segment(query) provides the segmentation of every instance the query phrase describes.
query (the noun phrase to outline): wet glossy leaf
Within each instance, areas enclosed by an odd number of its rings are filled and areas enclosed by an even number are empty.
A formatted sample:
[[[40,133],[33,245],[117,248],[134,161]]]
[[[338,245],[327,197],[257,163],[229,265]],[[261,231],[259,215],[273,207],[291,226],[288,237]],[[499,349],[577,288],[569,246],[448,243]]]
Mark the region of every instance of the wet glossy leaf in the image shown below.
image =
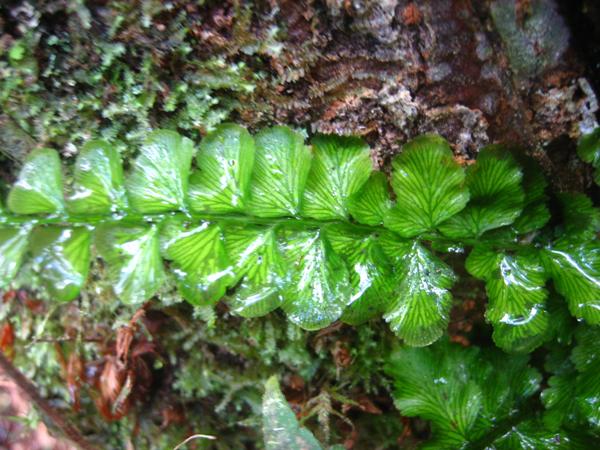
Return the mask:
[[[187,201],[188,181],[194,149],[192,141],[172,131],[160,130],[151,133],[143,145],[139,156],[135,159],[132,170],[127,181],[127,186],[130,202],[134,210],[141,213],[157,213],[187,209]]]
[[[397,280],[390,261],[379,244],[377,236],[368,232],[360,232],[351,226],[337,225],[326,228],[327,236],[331,243],[334,251],[345,258],[350,272],[350,282],[352,286],[352,293],[349,304],[342,317],[343,321],[350,324],[359,324],[383,313],[397,284]]]
[[[372,164],[368,145],[359,138],[328,135],[319,135],[311,140],[314,156],[306,185],[302,207],[302,215],[321,220],[348,219],[348,199],[364,185],[372,171]]]
[[[515,220],[511,227],[518,233],[523,234],[528,233],[541,228],[549,221],[551,215],[547,205],[548,197],[546,194],[548,183],[539,164],[531,158],[521,155],[517,160],[523,171],[523,177],[522,182],[524,193],[523,209],[520,215]]]
[[[262,410],[263,418],[263,434],[265,449],[270,450],[322,450],[320,444],[308,430],[299,426],[297,419],[280,390],[277,378],[273,376],[269,379],[265,385],[265,392],[263,398]]]
[[[581,159],[596,166],[600,163],[600,128],[596,128],[593,132],[583,135],[580,140],[578,144],[577,152]]]
[[[321,230],[305,230],[289,227],[280,234],[286,262],[290,272],[290,282],[284,292],[284,302],[282,307],[290,320],[304,329],[311,330],[323,328],[340,318],[346,306],[350,301],[352,288],[350,283],[348,270],[342,258],[334,251]]]
[[[571,357],[572,364],[564,363],[547,382],[549,386],[542,394],[542,400],[547,410],[544,417],[544,422],[553,429],[557,429],[562,425],[579,427],[588,425],[600,433],[600,376],[600,354],[598,350],[598,343],[600,339],[600,330],[596,327],[580,327],[576,333],[577,344],[573,350]]]
[[[554,340],[561,345],[567,345],[571,343],[573,339],[573,333],[577,322],[570,312],[567,304],[563,298],[554,290],[551,290],[547,305],[550,318],[549,338]]]
[[[452,303],[452,296],[448,290],[453,284],[455,277],[451,269],[417,241],[413,241],[408,245],[401,243],[397,248],[398,254],[394,255],[400,260],[396,267],[400,270],[400,282],[394,297],[388,305],[384,317],[396,335],[405,340],[408,345],[415,346],[429,345],[440,337],[446,329],[449,319],[449,314]]]
[[[550,429],[559,429],[563,423],[567,423],[582,420],[577,416],[578,412],[575,400],[577,384],[573,381],[577,378],[577,373],[572,365],[567,361],[568,366],[556,374],[550,377],[548,381],[548,387],[542,392],[541,397],[545,407],[547,409],[544,414],[544,422]]]
[[[489,433],[497,426],[502,426],[502,421],[515,414],[520,404],[539,388],[540,375],[527,365],[527,358],[511,356],[494,352],[483,353],[474,347],[466,348],[443,341],[424,349],[400,347],[393,352],[386,367],[386,372],[393,378],[395,387],[394,397],[396,406],[404,416],[417,417],[431,421],[433,438],[427,442],[427,449],[449,449],[466,448],[468,443],[474,443]]]
[[[593,132],[582,136],[578,144],[577,151],[578,154],[582,160],[593,165],[596,169],[594,177],[596,184],[600,184],[600,128],[596,128]]]
[[[308,147],[304,145],[303,139],[301,135],[284,126],[277,126],[262,131],[255,136],[255,166],[250,188],[251,196],[248,209],[251,214],[260,217],[270,217],[297,216],[300,212],[300,205],[311,163],[312,155]]]
[[[189,188],[190,206],[195,211],[222,213],[240,211],[244,208],[254,165],[254,140],[245,128],[234,124],[222,124],[212,133],[202,140],[196,159],[198,169],[191,175]]]
[[[552,277],[555,288],[567,301],[571,314],[576,317],[585,320],[590,324],[600,324],[600,243],[596,241],[580,242],[563,239],[545,250],[544,264]]]
[[[52,226],[37,229],[32,233],[30,248],[33,256],[34,268],[39,274],[52,298],[61,301],[70,301],[77,297],[86,280],[90,263],[90,254],[91,232],[85,228],[68,228]]]
[[[454,160],[452,152],[446,141],[439,136],[427,135],[417,138],[405,145],[402,153],[395,158],[392,164],[392,186],[396,196],[396,206],[389,211],[385,218],[385,226],[404,237],[412,237],[432,229],[464,208],[469,198],[469,194],[465,186],[465,172]]]
[[[360,223],[375,226],[384,224],[384,218],[392,205],[388,190],[387,179],[384,173],[380,172],[372,172],[370,177],[360,190],[351,196],[348,200],[348,209],[352,217]]]
[[[522,175],[521,170],[510,153],[497,146],[488,146],[480,151],[476,163],[467,169],[467,185],[471,196],[469,203],[465,209],[439,227],[444,235],[454,238],[480,237],[485,231],[512,224],[522,211],[524,199],[524,193],[521,185]]]
[[[72,244],[67,234],[78,227],[97,227],[96,245],[116,294],[125,302],[141,302],[153,296],[162,284],[164,267],[159,245],[184,297],[194,304],[211,305],[227,293],[233,310],[242,316],[255,317],[281,306],[293,322],[309,330],[325,327],[339,319],[355,324],[382,313],[396,334],[413,346],[429,345],[445,332],[452,300],[449,290],[454,280],[454,273],[433,252],[444,252],[452,262],[486,232],[480,243],[493,246],[494,252],[472,251],[468,264],[473,273],[486,281],[489,300],[487,316],[494,326],[494,340],[506,350],[529,350],[555,335],[567,344],[572,333],[571,318],[563,314],[550,325],[546,311],[545,273],[552,275],[554,290],[566,297],[571,313],[591,324],[600,323],[599,289],[600,269],[597,235],[600,219],[592,201],[580,194],[559,194],[563,214],[542,230],[548,218],[545,178],[532,162],[495,145],[483,150],[476,163],[465,172],[455,161],[446,141],[431,135],[414,139],[394,161],[391,181],[396,203],[393,207],[386,174],[373,172],[367,146],[357,138],[318,136],[306,147],[302,135],[282,126],[260,131],[255,142],[245,129],[228,123],[203,140],[197,159],[197,171],[188,178],[194,150],[192,142],[171,131],[152,132],[134,162],[126,184],[116,149],[98,140],[84,146],[75,165],[73,191],[64,212],[58,153],[48,149],[33,151],[8,199],[11,213],[0,214],[0,282],[5,286],[15,277],[29,239],[36,260],[32,266],[52,282],[56,298],[76,297],[86,272],[83,246]],[[45,228],[32,238],[14,230],[20,226]],[[534,255],[542,247],[543,265]],[[14,216],[21,214],[46,214],[32,218]]]
[[[396,267],[400,266],[404,266],[403,261],[404,263],[405,256],[411,252],[415,241],[412,239],[407,239],[401,238],[395,233],[385,230],[383,230],[379,235],[379,242],[384,252],[388,258]]]
[[[593,240],[600,230],[600,210],[594,206],[590,198],[581,193],[562,193],[557,196],[560,203],[564,227],[567,235],[570,239],[574,239]]]
[[[122,302],[132,304],[141,303],[152,297],[163,283],[164,278],[163,263],[160,257],[158,236],[159,226],[155,224],[144,226],[117,226],[105,225],[98,228],[95,234],[95,244],[99,254],[105,261],[108,269],[108,275],[112,283],[114,292]]]
[[[164,257],[172,262],[172,268],[178,283],[178,287],[182,295],[186,300],[195,305],[210,305],[215,303],[223,296],[232,276],[232,271],[224,247],[222,233],[219,226],[208,222],[204,222],[198,225],[189,225],[183,220],[174,219],[167,221],[163,228],[162,239],[162,246]]]
[[[571,358],[579,375],[576,381],[576,403],[583,417],[598,431],[600,431],[600,353],[598,350],[598,342],[600,342],[600,330],[596,327],[581,327],[576,334],[577,345],[573,350]]]
[[[90,141],[84,145],[75,162],[73,193],[68,199],[68,205],[69,211],[76,215],[97,214],[109,214],[126,208],[126,197],[124,186],[123,170],[119,153],[114,147],[103,141]]]
[[[19,228],[13,227],[0,227],[0,289],[5,289],[15,277],[21,265],[23,258],[28,246],[30,232],[32,227],[28,224]]]
[[[568,435],[563,431],[553,432],[546,429],[539,421],[533,420],[527,420],[512,427],[506,432],[494,440],[492,444],[485,448],[491,450],[531,450],[535,449],[554,450],[572,450],[575,448]]]
[[[546,274],[535,251],[526,251],[516,254],[503,253],[484,246],[477,246],[472,251],[466,261],[466,268],[474,276],[485,281],[489,301],[485,316],[492,324],[494,328],[493,338],[497,345],[507,351],[529,352],[541,344],[547,337],[550,319],[546,305],[548,293],[544,287],[546,282]]]
[[[60,160],[57,152],[52,149],[45,148],[33,150],[27,157],[16,182],[10,191],[7,202],[8,209],[16,214],[52,214],[62,212],[64,208],[63,187]]]
[[[231,284],[236,286],[231,298],[231,303],[233,311],[245,317],[255,317],[264,315],[280,306],[283,300],[282,293],[287,283],[287,268],[279,249],[274,227],[244,226],[225,223],[224,227],[226,251],[232,264],[235,277]]]

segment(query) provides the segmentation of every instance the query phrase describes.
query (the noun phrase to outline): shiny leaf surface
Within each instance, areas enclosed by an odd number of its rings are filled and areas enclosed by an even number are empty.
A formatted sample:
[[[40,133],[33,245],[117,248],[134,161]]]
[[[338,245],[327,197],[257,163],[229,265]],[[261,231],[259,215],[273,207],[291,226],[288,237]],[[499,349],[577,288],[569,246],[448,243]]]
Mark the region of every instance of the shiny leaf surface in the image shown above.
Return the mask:
[[[142,213],[157,213],[180,210],[187,211],[187,195],[190,166],[194,151],[193,142],[175,132],[166,130],[160,130],[151,133],[143,145],[139,156],[135,159],[132,170],[127,181],[127,187],[131,205],[135,211]]]
[[[454,160],[452,152],[446,141],[439,136],[427,135],[415,139],[403,147],[403,152],[393,160],[392,186],[396,196],[396,204],[385,217],[385,226],[404,237],[412,237],[432,229],[464,208],[469,198],[469,194],[465,186],[465,172]]]
[[[308,147],[304,145],[303,137],[298,133],[284,126],[278,126],[261,131],[255,137],[256,148],[254,171],[250,189],[251,193],[248,210],[253,215],[260,217],[271,217],[298,216],[300,212],[300,205],[312,160],[312,155]]]
[[[125,303],[132,304],[142,303],[154,295],[163,283],[164,278],[163,263],[160,257],[158,233],[159,229],[158,225],[138,226],[114,226],[106,225],[99,228],[95,234],[95,245],[100,256],[105,260],[108,267],[108,275],[111,280],[114,292],[119,299]]]
[[[467,169],[466,183],[470,193],[469,203],[465,209],[439,227],[444,235],[454,238],[480,237],[486,231],[513,223],[522,211],[524,199],[524,193],[521,185],[522,171],[510,153],[498,146],[488,146],[480,151],[476,163]]]
[[[189,188],[190,206],[195,211],[222,213],[240,211],[244,208],[248,193],[250,180],[254,164],[254,140],[245,128],[232,124],[223,124],[203,140],[196,158],[197,170],[191,175]]]
[[[351,300],[352,288],[350,283],[348,270],[343,260],[332,248],[321,230],[298,230],[291,227],[281,232],[285,260],[290,270],[290,282],[284,292],[284,302],[282,307],[292,322],[307,330],[313,330],[325,327],[340,318],[346,306]]]
[[[529,420],[512,427],[505,433],[493,441],[493,444],[486,448],[490,450],[531,450],[535,449],[554,450],[572,450],[579,447],[575,447],[566,433],[560,431],[555,432],[545,429],[542,424],[535,420]]]
[[[76,215],[97,214],[108,214],[125,209],[126,203],[126,197],[124,187],[123,169],[118,151],[114,147],[103,141],[90,141],[84,145],[75,162],[73,191],[71,196],[67,199],[69,211]]]
[[[7,202],[7,206],[13,213],[26,215],[31,214],[49,214],[60,213],[64,209],[63,188],[60,160],[58,154],[55,150],[45,148],[32,151],[27,157],[16,182],[10,191]]]
[[[385,371],[394,379],[395,390],[394,397],[396,406],[404,416],[417,417],[431,421],[433,438],[427,442],[427,448],[448,449],[467,448],[467,444],[476,442],[515,413],[523,402],[538,390],[541,377],[537,371],[528,366],[526,357],[509,356],[495,352],[484,353],[473,347],[466,348],[443,341],[425,349],[397,348],[391,355]]]
[[[546,191],[548,183],[541,167],[538,163],[531,158],[522,155],[517,160],[523,171],[523,178],[522,182],[524,194],[523,207],[521,214],[515,220],[511,227],[518,233],[523,234],[528,233],[541,228],[549,222],[551,215],[548,206],[548,198]]]
[[[307,429],[300,427],[294,413],[291,409],[281,391],[276,377],[270,377],[265,386],[265,391],[262,405],[264,446],[268,450],[289,450],[293,449],[302,450],[323,450],[319,443],[311,433]]]
[[[31,226],[27,225],[19,228],[11,227],[0,227],[0,288],[5,289],[15,277],[21,265],[25,253],[27,249],[31,230]]]
[[[278,244],[274,227],[244,226],[230,224],[224,225],[226,250],[232,264],[235,277],[231,284],[237,285],[231,297],[232,310],[244,317],[255,317],[265,315],[280,306],[283,300],[282,293],[288,281],[287,268],[283,260]]]
[[[90,251],[91,235],[90,231],[82,227],[74,228],[54,227],[37,228],[32,235],[30,247],[33,256],[34,268],[38,272],[51,296],[60,301],[70,301],[77,297],[86,280],[90,263]]]
[[[578,318],[583,319],[590,324],[600,324],[600,243],[596,241],[587,241],[581,242],[565,240],[561,240],[545,250],[545,265],[552,277],[556,290],[565,297],[572,315]]]
[[[419,346],[429,345],[440,337],[446,328],[449,320],[449,314],[452,303],[452,296],[448,290],[453,284],[455,277],[451,269],[418,242],[416,241],[404,247],[400,246],[394,256],[399,258],[401,262],[397,267],[401,270],[400,275],[401,280],[394,297],[386,310],[384,317],[396,335],[405,340],[408,345]]]
[[[370,177],[360,190],[351,196],[348,200],[348,209],[352,217],[360,223],[375,226],[383,225],[385,217],[392,205],[389,195],[386,176],[381,172],[373,172]]]
[[[562,193],[558,195],[565,231],[571,239],[593,240],[600,230],[600,210],[594,206],[590,198],[582,194],[576,193]]]
[[[595,168],[594,179],[595,183],[600,185],[600,128],[596,128],[594,131],[581,137],[577,148],[577,152],[581,159],[586,162],[592,164]]]
[[[343,322],[356,325],[366,321],[383,313],[396,287],[397,281],[392,265],[380,245],[377,237],[371,233],[359,232],[348,226],[339,225],[326,228],[327,236],[332,244],[334,251],[345,258],[350,274],[350,282],[352,286],[352,293],[349,304],[342,317]]]
[[[317,135],[312,141],[314,157],[305,189],[301,215],[321,220],[348,219],[348,199],[362,187],[369,177],[372,171],[372,165],[368,147],[365,142],[358,138],[327,135]]]
[[[466,262],[466,268],[474,276],[485,281],[489,302],[486,312],[486,317],[494,327],[493,337],[496,344],[507,351],[516,351],[529,352],[542,343],[549,329],[549,316],[546,305],[546,301],[548,294],[545,288],[546,275],[537,255],[533,250],[519,254],[502,253],[485,246],[476,246],[470,254]]]
[[[494,145],[481,151],[477,161],[465,171],[458,165],[447,142],[430,134],[411,141],[393,161],[389,188],[386,174],[372,170],[368,147],[358,138],[317,135],[307,147],[301,134],[281,125],[261,131],[254,138],[241,126],[226,123],[202,140],[196,162],[196,171],[190,176],[194,144],[171,130],[150,133],[125,178],[117,150],[102,141],[92,141],[84,146],[75,164],[73,186],[64,210],[59,154],[49,149],[33,150],[9,196],[8,209],[0,213],[1,284],[8,287],[16,277],[22,285],[27,271],[17,271],[22,262],[48,280],[46,291],[63,300],[76,297],[85,280],[90,249],[84,249],[88,231],[93,234],[101,274],[106,273],[119,299],[136,304],[150,299],[162,285],[165,267],[170,271],[183,297],[195,305],[210,306],[225,296],[235,314],[254,318],[281,307],[295,324],[310,330],[326,327],[339,319],[354,325],[382,314],[394,332],[410,346],[426,346],[439,338],[447,327],[452,301],[449,291],[456,276],[437,253],[452,264],[462,264],[459,254],[474,248],[467,262],[468,270],[485,281],[489,300],[486,316],[493,326],[495,343],[508,351],[527,351],[556,336],[568,343],[570,315],[553,313],[560,320],[550,321],[546,307],[547,288],[566,297],[571,314],[589,324],[600,324],[598,247],[599,215],[591,200],[581,194],[546,193],[546,182],[539,167],[522,154]],[[562,206],[562,212],[549,223],[548,197],[552,195],[552,205]],[[551,303],[560,307],[562,301],[556,294]],[[81,239],[67,238],[74,230]]]
[[[596,433],[600,432],[600,376],[600,354],[598,350],[598,343],[600,339],[600,329],[582,326],[576,332],[577,344],[574,348],[569,361],[563,364],[548,381],[548,387],[542,394],[542,400],[547,410],[544,417],[544,422],[553,429],[557,429],[562,425],[580,427],[584,425],[588,425],[595,429]]]
[[[232,275],[232,271],[224,248],[222,233],[219,226],[206,222],[196,225],[191,225],[183,220],[168,220],[163,229],[161,245],[165,259],[172,261],[172,269],[177,280],[179,290],[186,300],[195,305],[209,305],[218,301],[224,294]]]

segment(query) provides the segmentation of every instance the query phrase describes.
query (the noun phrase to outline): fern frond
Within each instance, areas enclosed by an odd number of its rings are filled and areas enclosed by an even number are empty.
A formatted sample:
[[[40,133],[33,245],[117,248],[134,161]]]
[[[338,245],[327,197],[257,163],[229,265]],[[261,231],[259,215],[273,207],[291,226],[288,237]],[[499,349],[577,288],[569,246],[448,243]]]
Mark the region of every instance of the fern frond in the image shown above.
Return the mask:
[[[453,301],[450,290],[457,277],[432,249],[452,246],[473,249],[466,263],[471,274],[485,281],[490,302],[487,317],[494,327],[494,339],[499,346],[510,351],[527,351],[541,344],[549,334],[546,287],[549,278],[566,299],[572,314],[590,324],[600,324],[600,248],[597,241],[598,212],[584,195],[564,201],[563,222],[556,230],[567,229],[572,237],[538,231],[548,220],[546,182],[532,162],[494,145],[482,150],[476,163],[466,170],[454,160],[449,146],[440,136],[424,135],[408,143],[392,163],[391,185],[396,199],[392,201],[385,175],[372,169],[368,146],[358,138],[317,135],[308,147],[300,134],[284,125],[266,129],[253,136],[236,124],[224,124],[203,140],[197,152],[193,142],[172,131],[160,130],[150,133],[128,173],[124,173],[118,152],[106,142],[92,141],[84,146],[75,163],[71,185],[65,187],[58,152],[48,148],[30,153],[0,215],[0,289],[12,284],[24,260],[28,260],[50,295],[60,301],[72,301],[84,287],[91,258],[103,259],[116,296],[124,303],[140,303],[154,296],[170,274],[174,278],[182,296],[193,305],[210,306],[227,294],[234,312],[246,317],[257,317],[281,307],[293,322],[306,329],[320,329],[339,319],[355,324],[383,315],[395,333],[412,346],[430,345],[444,333]]]

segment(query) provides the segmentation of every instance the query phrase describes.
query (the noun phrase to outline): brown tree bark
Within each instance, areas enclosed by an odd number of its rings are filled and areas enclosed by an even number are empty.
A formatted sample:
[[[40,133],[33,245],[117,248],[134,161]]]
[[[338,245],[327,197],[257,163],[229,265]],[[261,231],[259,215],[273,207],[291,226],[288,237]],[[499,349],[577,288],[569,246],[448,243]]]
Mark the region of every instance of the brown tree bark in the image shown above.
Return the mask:
[[[589,132],[596,124],[597,100],[586,74],[586,69],[572,46],[574,40],[555,0],[510,0],[480,1],[458,0],[412,1],[405,0],[357,1],[330,0],[324,3],[288,1],[279,2],[278,24],[288,30],[288,40],[281,54],[272,60],[273,69],[289,81],[274,92],[265,93],[277,119],[289,122],[310,122],[312,131],[365,135],[373,144],[377,161],[384,166],[389,156],[397,151],[399,143],[424,132],[440,133],[450,141],[459,157],[471,160],[482,145],[495,142],[514,143],[536,152],[547,170],[558,177],[555,185],[565,189],[580,189],[589,184],[588,174],[571,170],[569,174],[562,168],[565,158],[573,163],[573,154],[566,148],[584,132]],[[552,152],[557,145],[562,150],[559,159]]]

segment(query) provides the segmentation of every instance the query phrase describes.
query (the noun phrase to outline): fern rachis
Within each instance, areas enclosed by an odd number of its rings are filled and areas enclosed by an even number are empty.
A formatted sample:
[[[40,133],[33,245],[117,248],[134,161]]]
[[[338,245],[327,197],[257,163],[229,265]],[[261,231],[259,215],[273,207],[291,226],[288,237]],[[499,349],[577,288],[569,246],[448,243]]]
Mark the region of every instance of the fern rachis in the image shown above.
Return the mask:
[[[76,161],[66,197],[58,153],[48,148],[31,152],[0,216],[0,287],[10,284],[25,259],[32,261],[31,268],[43,281],[52,298],[65,301],[74,300],[85,283],[91,257],[98,256],[106,263],[116,296],[125,303],[143,302],[154,295],[168,276],[173,276],[183,297],[195,305],[211,305],[230,291],[232,308],[241,316],[256,317],[281,307],[293,322],[307,329],[320,329],[341,318],[353,325],[381,315],[409,345],[426,346],[439,338],[446,328],[452,301],[450,290],[457,276],[437,254],[440,248],[473,248],[466,261],[467,271],[485,282],[490,302],[486,318],[494,325],[494,341],[505,350],[528,351],[541,344],[552,332],[547,316],[547,282],[551,278],[557,291],[564,296],[573,315],[591,324],[600,324],[600,248],[596,240],[599,213],[583,195],[562,197],[564,227],[574,227],[568,208],[574,198],[581,203],[578,232],[565,237],[548,226],[546,183],[535,164],[496,145],[481,150],[477,162],[466,170],[455,162],[448,144],[441,137],[426,135],[407,143],[392,165],[391,185],[396,201],[391,201],[386,176],[372,169],[368,147],[358,138],[318,135],[308,147],[298,133],[281,126],[263,130],[253,138],[244,128],[227,123],[203,140],[197,152],[192,142],[172,131],[151,132],[128,174],[124,174],[118,152],[106,142],[92,141],[85,145]]]

